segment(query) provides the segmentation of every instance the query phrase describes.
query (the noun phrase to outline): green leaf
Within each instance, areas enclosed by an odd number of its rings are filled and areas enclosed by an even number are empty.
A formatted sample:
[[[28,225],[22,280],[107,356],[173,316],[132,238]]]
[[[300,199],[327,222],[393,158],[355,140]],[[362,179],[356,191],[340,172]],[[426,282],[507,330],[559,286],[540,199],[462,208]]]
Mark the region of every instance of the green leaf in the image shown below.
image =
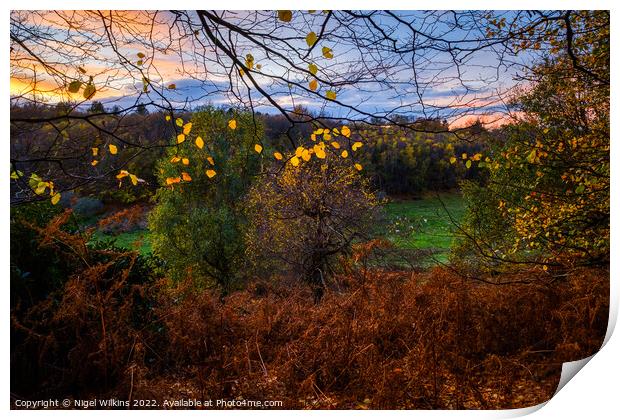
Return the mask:
[[[471,160],[467,160],[465,166],[468,168],[470,168],[472,164]]]

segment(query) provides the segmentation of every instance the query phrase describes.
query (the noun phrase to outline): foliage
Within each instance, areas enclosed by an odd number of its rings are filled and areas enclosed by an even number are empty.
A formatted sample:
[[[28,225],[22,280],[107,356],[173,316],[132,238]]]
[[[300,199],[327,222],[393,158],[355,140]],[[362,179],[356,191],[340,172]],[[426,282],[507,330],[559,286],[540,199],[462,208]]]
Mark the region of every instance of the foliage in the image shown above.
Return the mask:
[[[495,269],[504,264],[535,264],[544,270],[557,266],[607,264],[609,260],[610,139],[609,124],[609,86],[569,64],[572,60],[562,51],[531,70],[529,77],[534,81],[532,87],[519,93],[513,101],[516,110],[522,114],[520,120],[506,129],[505,139],[496,143],[488,158],[480,164],[488,170],[490,180],[485,185],[465,184],[464,193],[469,200],[469,211],[464,228],[466,239],[456,253],[471,263],[473,258],[481,258],[479,265],[490,265]],[[598,73],[609,63],[608,49],[602,47],[610,34],[598,20],[605,20],[605,14],[592,12],[580,23],[593,28],[578,42],[580,59]]]
[[[160,186],[155,199],[157,204],[149,216],[150,240],[154,252],[167,262],[170,276],[177,281],[189,275],[195,278],[199,285],[208,287],[218,285],[228,292],[241,278],[244,261],[244,234],[246,222],[243,213],[242,198],[248,190],[260,164],[260,155],[253,151],[254,145],[262,140],[262,128],[258,122],[253,120],[251,114],[240,112],[229,113],[210,108],[193,114],[191,123],[180,122],[187,134],[180,133],[167,155],[159,164],[158,177]],[[229,126],[234,119],[235,130]],[[189,123],[192,131],[186,130]],[[198,137],[203,143],[197,142]],[[180,134],[183,140],[179,142]]]
[[[246,202],[251,227],[248,243],[248,257],[258,266],[273,272],[286,271],[294,273],[313,286],[318,294],[335,270],[334,263],[338,257],[348,253],[353,242],[365,238],[373,220],[378,201],[370,189],[368,183],[352,165],[349,160],[330,152],[321,154],[319,149],[316,160],[307,156],[295,164],[287,164],[279,171],[271,174],[253,187]]]

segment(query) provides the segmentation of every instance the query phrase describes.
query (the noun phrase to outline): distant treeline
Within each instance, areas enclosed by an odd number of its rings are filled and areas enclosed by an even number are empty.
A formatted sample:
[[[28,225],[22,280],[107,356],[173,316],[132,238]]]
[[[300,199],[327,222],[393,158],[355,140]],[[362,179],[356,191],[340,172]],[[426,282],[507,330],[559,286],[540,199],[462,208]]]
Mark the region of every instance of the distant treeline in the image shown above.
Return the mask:
[[[97,101],[87,110],[79,110],[65,103],[52,106],[17,106],[11,108],[11,158],[14,167],[27,175],[32,172],[53,174],[60,182],[59,188],[75,186],[79,193],[101,196],[108,199],[124,201],[134,201],[151,195],[157,187],[155,164],[170,147],[174,147],[175,126],[162,111],[150,111],[145,107],[136,107],[132,113],[121,113],[118,108],[107,109]],[[351,126],[353,140],[362,142],[363,146],[356,155],[377,190],[393,195],[418,195],[424,192],[457,188],[460,180],[479,177],[479,171],[474,167],[469,169],[450,163],[450,158],[465,153],[471,155],[484,149],[492,133],[478,125],[458,135],[463,141],[450,132],[446,121],[400,119],[397,125],[382,125],[377,120]],[[291,128],[287,116],[257,113],[255,117],[262,122],[265,133],[265,143],[275,150],[285,151],[291,149],[292,140],[308,139],[317,126],[333,127],[347,123],[339,120],[302,122],[295,114],[288,115],[297,123]],[[113,174],[119,164],[145,181],[138,188],[118,190]],[[70,174],[92,175],[93,182],[77,182]],[[27,192],[13,186],[12,201],[20,201],[20,195],[26,196]],[[110,144],[117,145],[118,153],[113,157],[108,154]],[[192,111],[174,115],[191,121]],[[41,119],[40,125],[20,122],[27,119]],[[78,118],[47,120],[68,114]]]

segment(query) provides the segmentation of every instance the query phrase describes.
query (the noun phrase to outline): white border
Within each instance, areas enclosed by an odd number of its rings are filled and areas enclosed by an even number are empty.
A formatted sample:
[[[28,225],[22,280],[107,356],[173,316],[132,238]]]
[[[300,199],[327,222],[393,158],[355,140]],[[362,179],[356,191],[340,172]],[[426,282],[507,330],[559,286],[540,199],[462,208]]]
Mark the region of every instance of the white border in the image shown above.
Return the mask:
[[[258,420],[289,417],[353,418],[358,419],[383,417],[398,418],[503,418],[516,417],[531,413],[531,419],[612,418],[618,416],[618,378],[620,374],[620,340],[611,335],[617,319],[618,305],[618,262],[620,256],[614,231],[618,214],[616,187],[612,187],[611,208],[612,243],[611,252],[611,302],[610,321],[606,345],[578,374],[576,379],[570,380],[563,389],[546,404],[531,409],[496,411],[298,411],[209,411],[140,412],[72,411],[10,411],[9,418],[107,418],[118,415],[149,419],[177,417],[200,418],[204,417],[234,419],[251,417]],[[332,0],[303,3],[304,8],[327,9],[455,9],[459,10],[492,8],[497,10],[520,9],[612,9],[612,31],[611,35],[612,53],[612,87],[617,86],[620,73],[617,69],[617,48],[619,44],[615,3],[609,0],[590,1],[558,0],[485,1],[475,0],[464,2],[441,0],[426,2],[384,0],[380,2],[364,0]],[[173,3],[156,0],[139,2],[126,0],[102,0],[80,1],[72,0],[43,2],[30,0],[24,0],[8,5],[2,12],[2,27],[5,41],[2,46],[4,60],[9,57],[9,9],[39,9],[43,8],[66,9],[168,9],[223,8],[234,10],[253,9],[289,9],[301,6],[290,1],[243,1],[229,0],[225,4],[200,1],[177,1]],[[3,220],[1,237],[5,238],[1,245],[1,260],[5,275],[2,279],[2,296],[5,318],[0,327],[0,333],[4,343],[1,350],[5,368],[0,390],[6,400],[4,410],[8,412],[10,388],[9,361],[9,241],[9,189],[9,178],[7,173],[0,177],[0,184],[5,201],[0,210]],[[1,86],[3,98],[3,129],[2,158],[8,174],[9,140],[9,67],[7,62],[1,68],[4,82]],[[619,112],[614,89],[612,89],[611,130],[617,126]],[[611,150],[611,161],[618,165],[618,152],[614,141]],[[611,170],[612,186],[620,182],[616,170]]]

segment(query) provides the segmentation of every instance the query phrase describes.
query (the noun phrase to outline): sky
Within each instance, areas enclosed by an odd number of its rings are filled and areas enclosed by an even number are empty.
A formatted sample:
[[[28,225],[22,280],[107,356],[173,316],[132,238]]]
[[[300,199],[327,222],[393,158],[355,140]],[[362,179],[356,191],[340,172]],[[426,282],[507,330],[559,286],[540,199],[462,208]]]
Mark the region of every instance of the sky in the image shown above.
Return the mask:
[[[117,105],[122,108],[150,100],[163,104],[167,101],[178,107],[194,108],[206,104],[229,106],[248,105],[250,97],[256,110],[263,112],[278,112],[254,89],[248,94],[243,77],[233,73],[233,95],[227,72],[231,61],[221,53],[215,54],[203,34],[192,34],[196,21],[171,26],[172,13],[162,11],[155,16],[140,12],[112,12],[115,20],[106,21],[106,15],[61,12],[12,14],[11,31],[21,38],[34,32],[42,34],[40,44],[25,42],[29,48],[72,79],[86,82],[91,75],[98,90],[94,98],[109,107]],[[498,93],[511,91],[520,63],[530,63],[533,57],[515,57],[506,65],[500,65],[498,51],[491,48],[458,57],[461,66],[457,69],[448,54],[433,51],[432,42],[419,42],[419,51],[391,57],[372,44],[362,52],[346,40],[332,41],[329,37],[320,45],[331,47],[334,59],[323,58],[320,48],[314,48],[309,60],[318,64],[321,78],[335,83],[333,87],[321,82],[316,93],[273,80],[282,76],[305,87],[309,75],[290,71],[290,65],[241,39],[237,43],[237,55],[243,61],[246,53],[252,53],[256,63],[263,67],[253,75],[261,86],[284,108],[302,105],[314,112],[338,117],[363,118],[365,114],[405,114],[420,117],[444,117],[454,123],[469,121],[473,115],[488,114],[491,122],[506,107],[498,98]],[[278,21],[274,12],[255,13],[242,11],[226,15],[227,19],[265,33],[273,27],[273,50],[308,49],[302,36],[312,30],[320,32],[324,13],[294,12],[294,19],[288,25]],[[11,96],[32,98],[33,67],[37,68],[36,98],[51,103],[68,100],[83,101],[83,107],[91,104],[80,95],[67,93],[67,79],[42,70],[40,64],[24,60],[18,44],[11,60]],[[476,21],[464,21],[469,30],[453,29],[448,15],[430,16],[421,12],[394,12],[414,22],[420,30],[451,41],[464,48],[475,45],[465,40],[477,38]],[[375,21],[405,48],[411,40],[411,31],[384,16],[378,16]],[[112,29],[116,36],[118,50],[112,50],[102,22],[123,22]],[[156,88],[144,95],[142,76],[147,77]],[[328,88],[336,92],[339,105],[324,98]],[[412,83],[412,69],[409,61],[416,59],[416,83]],[[148,50],[143,40],[150,35],[156,48]],[[361,37],[367,29],[360,27],[348,29]],[[75,47],[87,40],[91,46],[84,52]],[[361,56],[368,62],[367,68],[359,69]],[[384,71],[379,66],[386,63],[392,66]],[[260,25],[251,20],[266,17]],[[358,77],[363,83],[347,82]],[[285,44],[280,40],[297,37]],[[333,40],[343,33],[335,31]],[[296,64],[307,66],[305,62],[297,60]],[[119,65],[119,56],[127,61]],[[273,77],[261,77],[261,72]],[[167,89],[173,83],[176,89]]]

